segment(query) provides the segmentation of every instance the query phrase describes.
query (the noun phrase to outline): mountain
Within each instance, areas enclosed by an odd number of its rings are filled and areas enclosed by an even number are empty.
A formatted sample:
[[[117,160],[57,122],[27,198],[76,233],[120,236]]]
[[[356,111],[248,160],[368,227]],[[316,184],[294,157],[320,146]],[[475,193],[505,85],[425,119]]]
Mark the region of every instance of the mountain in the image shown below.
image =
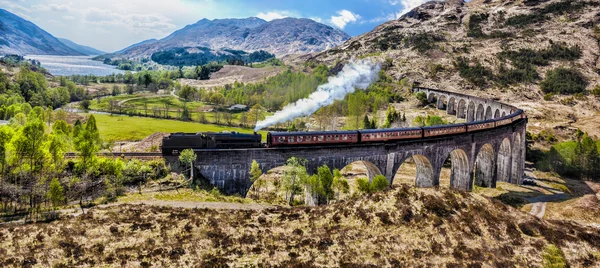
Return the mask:
[[[116,53],[121,53],[127,50],[130,50],[139,46],[143,45],[150,44],[154,43],[158,41],[157,39],[148,39],[132,45],[120,50],[115,52]]]
[[[386,75],[397,81],[405,79],[408,85],[418,83],[422,86],[466,93],[499,100],[524,108],[529,114],[529,119],[535,126],[530,131],[538,132],[545,128],[555,134],[561,130],[581,128],[592,135],[600,135],[600,117],[596,116],[600,108],[597,98],[590,96],[595,92],[600,93],[600,5],[599,1],[575,0],[528,0],[514,1],[492,0],[473,0],[468,2],[457,0],[427,2],[395,20],[386,22],[369,32],[351,39],[339,46],[326,51],[298,57],[297,61],[333,64],[356,58],[370,57],[382,62]],[[581,97],[572,96],[580,91]]]
[[[75,50],[64,44],[59,40],[34,24],[15,15],[3,9],[0,9],[0,54],[18,54],[23,55],[27,54],[46,55],[54,55],[79,56],[83,54]]]
[[[203,19],[194,24],[189,25],[156,42],[136,46],[121,51],[118,56],[136,59],[149,57],[156,52],[182,47],[205,47],[216,50],[225,48],[250,52],[262,50],[281,56],[292,54],[300,54],[321,51],[336,46],[351,37],[344,32],[308,19],[285,18],[267,22],[258,18],[252,17],[243,19],[217,19],[213,20]]]
[[[62,38],[58,38],[62,43],[75,50],[81,53],[89,56],[105,54],[107,52],[103,52],[94,48],[88,46],[80,45],[71,41],[67,39]]]

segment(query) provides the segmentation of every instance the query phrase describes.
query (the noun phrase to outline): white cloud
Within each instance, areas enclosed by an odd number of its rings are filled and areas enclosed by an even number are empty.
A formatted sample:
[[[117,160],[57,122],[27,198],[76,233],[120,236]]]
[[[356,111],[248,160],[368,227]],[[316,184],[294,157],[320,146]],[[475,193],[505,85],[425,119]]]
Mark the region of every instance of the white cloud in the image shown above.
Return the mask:
[[[272,21],[270,20],[280,19],[284,18],[289,17],[290,12],[286,11],[281,12],[279,11],[272,11],[265,13],[261,12],[256,15],[256,17],[260,18],[266,21]]]
[[[67,15],[66,16],[62,16],[63,19],[68,20],[75,20],[75,17]]]
[[[12,1],[9,1],[4,0],[0,1],[0,6],[2,6],[2,8],[7,9],[13,10],[12,12],[16,14],[15,12],[21,11],[24,12],[28,12],[32,11],[30,9],[23,6]]]
[[[322,23],[325,21],[321,18],[317,17],[311,17],[308,19],[310,19],[317,22]]]
[[[428,1],[429,0],[391,0],[390,3],[392,5],[396,5],[400,4],[402,6],[402,10],[401,10],[397,13],[396,14],[396,18],[398,18],[405,14],[409,12],[413,9]]]
[[[88,23],[98,25],[110,25],[121,26],[137,32],[138,31],[144,31],[163,32],[167,30],[175,28],[176,26],[170,22],[170,19],[162,15],[156,14],[146,14],[124,13],[117,13],[106,9],[102,9],[94,7],[90,7],[84,13],[84,20]]]
[[[338,16],[331,16],[330,22],[337,27],[343,30],[348,23],[352,23],[358,21],[361,17],[360,15],[350,12],[352,11],[345,10],[341,10],[337,12]]]

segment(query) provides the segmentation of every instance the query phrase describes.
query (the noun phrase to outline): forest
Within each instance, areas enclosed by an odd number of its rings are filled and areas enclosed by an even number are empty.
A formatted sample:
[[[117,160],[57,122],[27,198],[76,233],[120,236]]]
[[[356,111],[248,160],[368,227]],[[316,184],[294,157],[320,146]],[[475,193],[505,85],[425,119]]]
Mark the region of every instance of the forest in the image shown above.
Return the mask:
[[[214,51],[209,48],[203,47],[198,47],[192,48],[186,47],[184,48],[175,48],[163,51],[156,52],[152,54],[151,59],[158,64],[182,67],[183,66],[195,66],[204,65],[213,62],[226,62],[231,65],[244,65],[252,63],[265,61],[275,57],[274,55],[262,50],[249,53],[244,51],[227,49],[220,51]],[[191,50],[200,50],[197,52],[188,52]]]

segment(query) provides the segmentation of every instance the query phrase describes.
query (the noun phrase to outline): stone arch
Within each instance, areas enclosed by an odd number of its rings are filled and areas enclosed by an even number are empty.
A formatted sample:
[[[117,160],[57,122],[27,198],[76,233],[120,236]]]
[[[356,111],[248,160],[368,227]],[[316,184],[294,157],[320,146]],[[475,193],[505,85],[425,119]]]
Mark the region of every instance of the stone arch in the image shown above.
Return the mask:
[[[504,117],[506,116],[506,113],[507,112],[503,111],[501,116]]]
[[[500,117],[500,110],[498,109],[496,109],[493,117],[495,119]]]
[[[263,173],[258,180],[254,181],[250,186],[247,191],[244,197],[248,197],[253,199],[262,200],[262,199],[269,200],[280,199],[285,200],[285,194],[283,190],[279,188],[281,180],[286,168],[285,163],[279,166],[265,167],[261,164],[260,167]],[[301,199],[300,195],[296,199]]]
[[[382,174],[381,170],[373,163],[369,161],[365,160],[358,160],[347,164],[342,168],[340,170],[348,169],[350,166],[353,170],[347,171],[349,172],[353,172],[357,175],[357,172],[364,173],[369,180],[370,180],[374,177]]]
[[[479,104],[477,107],[475,118],[475,121],[481,121],[485,119],[485,110],[483,104]]]
[[[451,115],[455,115],[457,114],[456,107],[456,98],[454,97],[450,97],[450,99],[448,101],[447,110],[447,114]]]
[[[456,149],[449,153],[448,159],[449,157],[451,162],[450,183],[450,188],[470,191],[472,189],[471,182],[471,173],[468,156],[464,150],[460,149]]]
[[[431,163],[428,158],[422,155],[414,155],[405,159],[399,166],[397,170],[395,170],[394,175],[392,179],[392,184],[406,183],[410,183],[415,185],[418,187],[432,187],[436,185],[434,177],[434,172],[433,167]],[[412,178],[414,171],[414,181]],[[408,171],[405,175],[404,171]]]
[[[427,98],[429,103],[433,103],[436,102],[437,98],[437,97],[436,93],[432,92],[430,93],[429,94]]]
[[[512,150],[512,156],[511,179],[510,183],[515,184],[520,184],[523,173],[523,152],[524,148],[522,139],[521,134],[517,132],[514,136]]]
[[[486,109],[485,116],[485,120],[489,120],[493,118],[493,114],[491,106],[488,106]]]
[[[467,110],[467,122],[471,122],[475,121],[475,103],[471,101],[472,102],[469,102]]]
[[[482,187],[495,187],[496,183],[494,174],[495,168],[495,157],[494,150],[493,146],[488,143],[483,145],[480,149],[477,155],[475,163],[475,185]]]
[[[467,104],[465,99],[461,99],[458,101],[457,110],[457,117],[460,118],[466,118],[467,114]]]
[[[498,153],[497,162],[497,180],[504,182],[510,182],[511,158],[511,143],[508,137],[502,140]]]
[[[448,103],[447,96],[445,95],[441,95],[438,97],[437,104],[437,108],[441,110],[445,110],[447,107],[447,101]]]

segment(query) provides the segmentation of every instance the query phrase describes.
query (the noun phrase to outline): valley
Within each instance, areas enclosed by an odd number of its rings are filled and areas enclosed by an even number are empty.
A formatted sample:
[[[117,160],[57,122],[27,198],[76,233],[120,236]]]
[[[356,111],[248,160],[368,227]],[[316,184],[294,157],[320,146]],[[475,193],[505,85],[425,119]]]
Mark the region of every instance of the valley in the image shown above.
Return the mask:
[[[126,267],[222,267],[227,266],[348,267],[600,267],[600,3],[584,0],[522,0],[422,1],[409,8],[406,3],[374,3],[349,11],[355,3],[335,1],[317,6],[330,13],[323,15],[288,2],[270,5],[249,0],[253,7],[230,13],[227,3],[208,3],[200,9],[195,2],[173,1],[168,8],[152,1],[123,14],[135,0],[124,1],[118,10],[100,3],[68,3],[57,0],[65,5],[18,3],[28,8],[0,7],[0,266],[9,267],[121,266]],[[380,16],[402,5],[402,12]],[[185,6],[173,16],[171,8]],[[94,38],[81,30],[98,32]],[[103,39],[115,40],[119,48]],[[197,17],[206,10],[215,13]]]

